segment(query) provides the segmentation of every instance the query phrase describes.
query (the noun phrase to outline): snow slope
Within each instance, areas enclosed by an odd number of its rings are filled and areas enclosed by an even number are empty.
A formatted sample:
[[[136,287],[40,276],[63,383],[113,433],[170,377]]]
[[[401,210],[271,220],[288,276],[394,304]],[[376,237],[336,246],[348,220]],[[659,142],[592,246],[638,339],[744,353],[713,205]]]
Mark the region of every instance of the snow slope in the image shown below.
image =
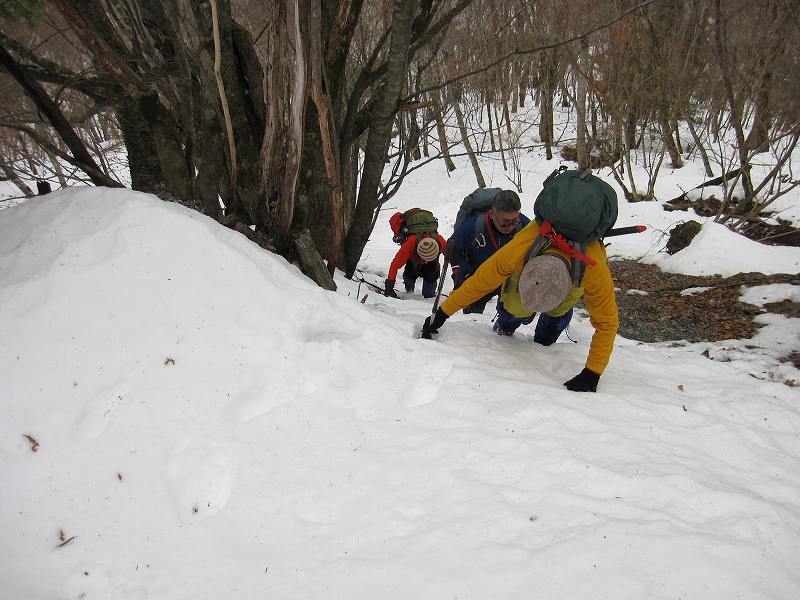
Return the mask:
[[[582,368],[592,329],[584,317],[569,329],[573,338],[544,349],[523,332],[506,339],[490,334],[487,315],[456,315],[433,342],[414,338],[431,305],[416,294],[392,301],[339,277],[339,293],[320,291],[289,264],[203,216],[139,193],[92,188],[58,192],[0,212],[0,377],[3,401],[0,405],[0,579],[3,597],[35,599],[330,598],[438,599],[445,598],[796,598],[800,592],[800,406],[798,389],[759,377],[777,370],[778,334],[762,342],[777,353],[772,357],[722,345],[648,345],[620,339],[597,394],[572,394],[560,385]],[[429,200],[447,224],[470,182],[463,177],[444,188],[440,173],[422,172],[397,204]],[[361,264],[367,278],[383,277],[395,247],[378,232]],[[761,331],[797,332],[797,318]],[[702,357],[702,349],[729,354],[726,363]]]

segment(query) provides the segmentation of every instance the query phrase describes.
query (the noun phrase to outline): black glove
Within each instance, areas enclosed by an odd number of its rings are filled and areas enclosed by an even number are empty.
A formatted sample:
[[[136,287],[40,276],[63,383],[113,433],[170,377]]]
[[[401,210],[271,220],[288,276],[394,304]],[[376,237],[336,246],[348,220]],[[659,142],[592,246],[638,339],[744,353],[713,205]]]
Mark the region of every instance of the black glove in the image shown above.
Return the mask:
[[[596,392],[600,376],[600,375],[586,368],[584,368],[579,374],[563,384],[568,390],[576,392]]]
[[[421,336],[424,339],[432,339],[433,335],[438,333],[438,329],[444,324],[448,317],[441,308],[438,308],[435,314],[432,316],[427,317],[423,325]]]
[[[385,282],[385,296],[395,298],[399,298],[394,290],[395,280],[387,279]]]

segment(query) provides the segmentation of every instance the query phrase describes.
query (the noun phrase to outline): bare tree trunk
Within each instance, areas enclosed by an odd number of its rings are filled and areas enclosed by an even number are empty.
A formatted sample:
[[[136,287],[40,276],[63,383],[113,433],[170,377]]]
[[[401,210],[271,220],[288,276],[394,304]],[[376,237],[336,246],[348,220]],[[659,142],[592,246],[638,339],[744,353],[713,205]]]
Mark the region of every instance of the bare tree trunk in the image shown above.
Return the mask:
[[[440,144],[441,152],[443,156],[448,173],[455,170],[456,166],[453,162],[450,156],[449,147],[443,115],[443,110],[440,101],[438,92],[434,92],[432,100],[435,117],[437,132]]]
[[[391,135],[392,123],[402,87],[406,77],[406,73],[412,21],[418,5],[418,0],[395,0],[391,25],[392,31],[387,60],[387,67],[384,86],[376,92],[376,102],[366,144],[364,163],[355,214],[345,242],[345,257],[346,277],[351,278],[355,271],[358,261],[371,232],[374,215],[379,206],[378,193]]]
[[[673,117],[671,120],[671,125],[675,138],[675,144],[678,151],[681,156],[684,152],[679,126],[679,123],[677,119]]]
[[[763,71],[755,99],[755,114],[752,127],[745,141],[746,148],[757,153],[769,151],[769,133],[771,126],[772,117],[769,104],[772,75],[771,68],[762,57],[759,63]]]
[[[409,137],[413,142],[411,153],[413,160],[421,160],[422,154],[420,147],[421,137],[421,130],[417,118],[417,110],[415,109],[410,111],[408,115],[409,119]]]
[[[429,144],[428,140],[429,128],[430,123],[432,119],[431,114],[431,108],[427,108],[424,112],[424,122],[422,134],[422,150],[423,156],[427,158],[430,157]]]
[[[545,145],[546,155],[547,160],[553,159],[552,147],[554,140],[554,96],[556,87],[557,69],[557,55],[555,49],[551,49],[545,53],[542,63],[541,85],[539,89],[540,107],[540,114],[539,135]]]
[[[302,149],[305,105],[308,93],[307,78],[307,29],[303,31],[308,14],[301,11],[300,0],[280,0],[269,4],[271,11],[269,16],[271,32],[268,36],[266,86],[265,94],[268,104],[267,112],[271,117],[267,122],[261,150],[262,162],[262,184],[266,202],[273,215],[273,232],[276,248],[283,252],[291,241],[290,232],[294,214],[294,197]],[[295,56],[291,56],[288,48],[294,48]]]
[[[526,95],[529,85],[529,77],[530,67],[528,62],[526,61],[523,65],[521,69],[518,85],[519,95],[519,106],[523,109],[525,106],[525,101]]]
[[[589,160],[589,153],[587,147],[586,114],[587,86],[588,48],[586,41],[582,40],[577,64],[576,77],[577,84],[576,89],[576,108],[577,122],[576,149],[578,169],[582,171],[588,169],[590,165]]]
[[[672,136],[673,130],[668,117],[666,111],[662,106],[657,109],[657,118],[660,128],[662,141],[671,159],[671,166],[675,169],[683,167],[683,161]]]
[[[492,114],[491,107],[489,101],[487,101],[486,106],[488,121],[488,125],[490,140],[490,145],[492,152],[496,151],[492,118]]]
[[[453,104],[459,128],[463,142],[477,180],[478,187],[482,188],[487,187],[473,148],[470,141],[463,114],[457,99]]]
[[[495,103],[494,110],[495,118],[495,122],[497,125],[498,134],[497,139],[498,146],[500,153],[504,172],[507,171],[507,164],[505,154],[503,139],[501,132],[501,120],[500,116],[497,111],[497,107]]]
[[[122,187],[122,185],[103,173],[62,112],[40,84],[19,66],[17,62],[4,46],[0,45],[0,64],[19,84],[25,92],[48,119],[70,149],[76,165],[85,171],[95,185],[111,187]]]
[[[721,0],[714,0],[715,11],[714,16],[714,33],[717,53],[717,58],[720,68],[730,112],[731,112],[731,123],[734,129],[737,142],[740,166],[742,170],[741,177],[744,194],[743,202],[747,202],[752,198],[753,190],[747,153],[747,146],[742,123],[742,112],[741,103],[736,97],[731,79],[730,71],[727,61],[727,54],[722,40],[724,23],[721,8]]]
[[[714,176],[708,155],[702,140],[698,134],[694,125],[692,118],[688,117],[686,121],[696,146],[701,156],[704,166],[706,175],[710,178]]]
[[[45,152],[59,181],[59,185],[63,188],[67,187],[67,181],[60,163],[52,153],[46,150]]]
[[[18,175],[11,164],[6,161],[4,157],[0,154],[0,169],[3,173],[6,179],[12,182],[21,192],[24,196],[31,197],[37,195]]]
[[[38,177],[39,171],[36,159],[30,149],[26,138],[20,135],[18,137],[19,147],[21,148],[21,152],[30,170],[31,174]]]
[[[506,131],[508,136],[512,136],[512,129],[511,120],[508,103],[507,104],[507,99],[504,94],[504,98],[502,103],[504,122],[505,120]]]
[[[320,254],[317,250],[308,230],[304,229],[294,240],[294,246],[304,273],[305,273],[322,288],[332,291],[336,291],[336,285]]]
[[[510,110],[512,114],[516,114],[519,103],[519,80],[520,80],[518,63],[516,61],[511,64],[511,81],[510,83],[512,92],[511,95],[511,106]]]
[[[314,81],[312,85],[312,94],[317,108],[322,141],[322,150],[330,187],[333,233],[328,254],[328,270],[332,276],[340,258],[344,236],[344,221],[342,188],[339,179],[339,162],[330,132],[333,125],[330,115],[330,107],[329,100],[320,87],[318,81]]]

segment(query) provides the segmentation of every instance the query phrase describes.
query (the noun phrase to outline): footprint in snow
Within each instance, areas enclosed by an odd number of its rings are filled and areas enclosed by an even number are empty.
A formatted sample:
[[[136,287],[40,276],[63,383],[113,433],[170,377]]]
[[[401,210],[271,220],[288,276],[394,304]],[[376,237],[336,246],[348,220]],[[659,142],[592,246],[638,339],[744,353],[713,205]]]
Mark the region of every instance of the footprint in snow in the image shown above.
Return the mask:
[[[76,420],[74,426],[75,436],[81,440],[95,439],[101,435],[110,422],[119,405],[127,401],[128,387],[122,381],[118,381],[102,390],[90,401],[86,410]]]
[[[405,400],[405,408],[412,409],[429,404],[435,400],[438,396],[444,381],[452,371],[453,367],[453,363],[449,360],[441,359],[435,361],[424,368],[419,370],[417,379],[404,396]]]
[[[233,414],[241,422],[246,422],[266,414],[281,406],[290,402],[299,396],[309,395],[317,391],[318,385],[312,380],[302,381],[300,376],[290,372],[278,372],[258,378],[235,395],[232,402]]]
[[[230,498],[233,480],[232,469],[232,461],[229,451],[221,446],[196,445],[187,447],[174,454],[168,461],[167,474],[174,502],[181,522],[190,522],[210,517],[224,508]]]

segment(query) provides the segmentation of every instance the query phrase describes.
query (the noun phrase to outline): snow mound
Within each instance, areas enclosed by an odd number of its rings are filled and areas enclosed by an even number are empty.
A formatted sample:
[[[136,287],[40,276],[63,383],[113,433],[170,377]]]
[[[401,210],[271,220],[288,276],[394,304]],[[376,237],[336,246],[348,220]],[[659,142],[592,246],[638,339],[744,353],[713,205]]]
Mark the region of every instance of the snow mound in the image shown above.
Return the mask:
[[[800,248],[764,245],[731,231],[723,225],[707,221],[688,247],[672,255],[662,254],[645,259],[646,262],[658,265],[662,271],[688,275],[701,276],[718,274],[727,277],[746,272],[760,272],[764,274],[793,273],[800,271]],[[731,253],[732,248],[736,249],[735,253]]]

